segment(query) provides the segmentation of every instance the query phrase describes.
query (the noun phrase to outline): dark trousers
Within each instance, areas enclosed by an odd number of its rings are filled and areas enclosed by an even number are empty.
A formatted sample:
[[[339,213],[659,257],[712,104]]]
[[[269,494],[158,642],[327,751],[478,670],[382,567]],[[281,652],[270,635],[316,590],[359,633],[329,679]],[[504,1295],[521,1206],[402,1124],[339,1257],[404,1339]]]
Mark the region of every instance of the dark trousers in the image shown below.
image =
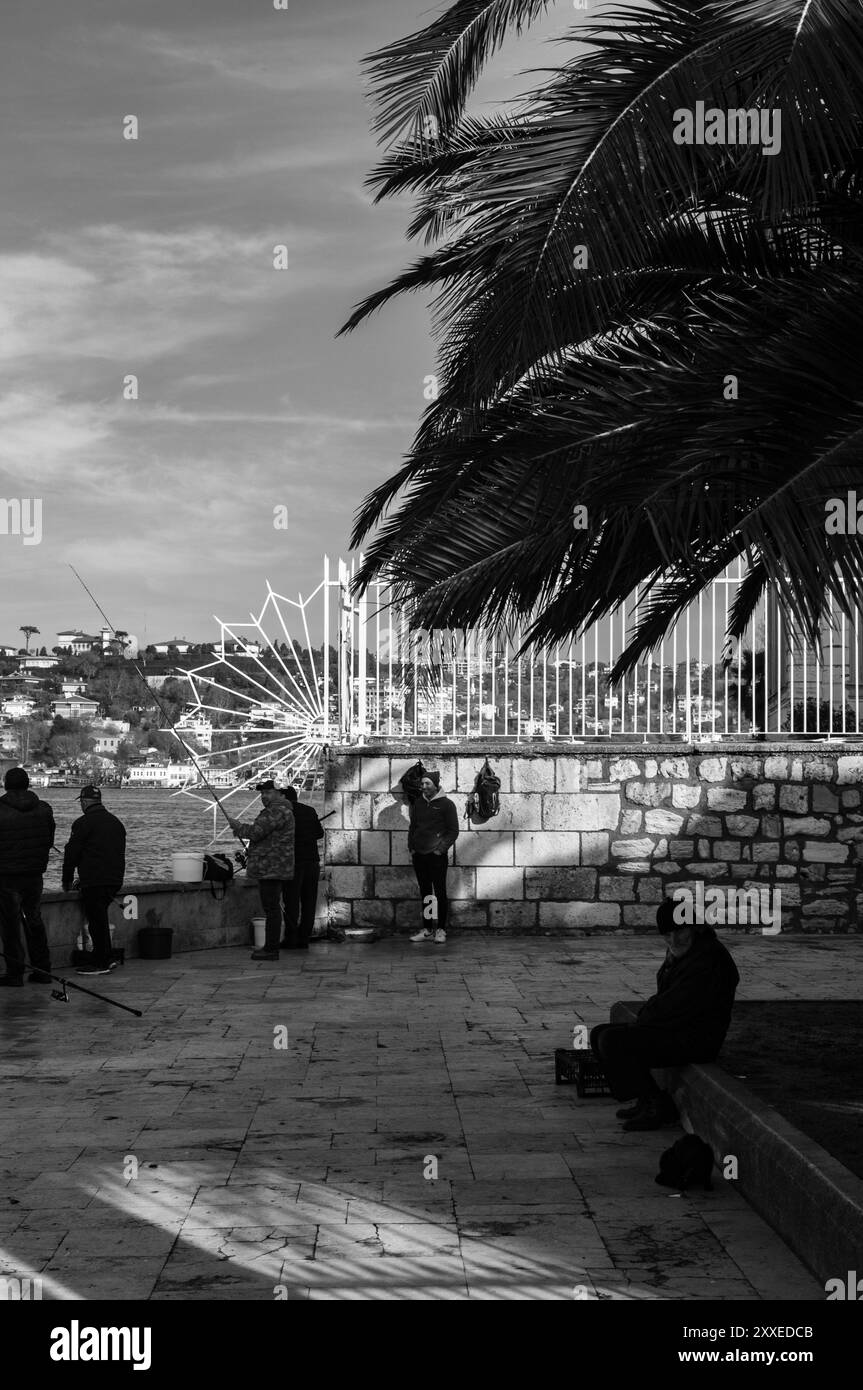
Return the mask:
[[[114,885],[89,885],[81,887],[80,892],[82,905],[92,943],[94,965],[107,966],[111,958],[111,944],[108,908],[122,885]]]
[[[423,915],[424,926],[433,930],[437,928],[446,929],[448,914],[447,880],[448,855],[413,853],[412,858],[413,864],[424,906]],[[437,901],[437,920],[425,916],[425,899],[433,894]]]
[[[43,881],[41,873],[20,875],[5,875],[0,878],[0,933],[7,975],[20,978],[24,975],[27,960],[33,969],[50,972],[50,957],[46,933],[40,910]],[[21,939],[21,924],[23,924],[26,952]]]
[[[306,945],[311,937],[315,920],[320,873],[320,863],[316,861],[296,861],[293,879],[283,882],[283,896],[285,931],[285,940],[293,945]]]
[[[259,894],[266,920],[265,951],[278,953],[282,931],[282,895],[290,880],[276,879],[259,879]]]
[[[667,1029],[639,1024],[604,1024],[591,1029],[590,1046],[601,1064],[613,1095],[620,1101],[659,1094],[659,1089],[649,1072],[651,1068],[683,1066],[693,1062],[714,1060],[715,1050],[708,1056],[704,1054],[711,1049],[699,1049]]]

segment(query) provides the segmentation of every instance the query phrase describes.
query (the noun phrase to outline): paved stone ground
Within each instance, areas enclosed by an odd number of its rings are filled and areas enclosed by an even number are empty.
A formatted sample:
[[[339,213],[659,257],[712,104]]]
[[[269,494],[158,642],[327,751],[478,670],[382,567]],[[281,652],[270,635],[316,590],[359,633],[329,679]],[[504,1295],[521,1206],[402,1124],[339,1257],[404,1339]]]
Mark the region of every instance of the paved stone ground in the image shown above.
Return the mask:
[[[578,1101],[574,1088],[554,1085],[553,1049],[569,1043],[573,1024],[603,1021],[614,999],[647,997],[662,950],[655,938],[516,939],[464,936],[439,947],[392,940],[372,945],[320,944],[271,964],[252,963],[243,949],[200,952],[161,962],[134,962],[96,986],[145,1010],[141,1020],[74,993],[69,1004],[52,1001],[47,986],[0,992],[4,1076],[0,1084],[0,1274],[43,1276],[43,1298],[216,1299],[572,1299],[575,1289],[612,1299],[823,1299],[824,1291],[727,1181],[710,1193],[680,1197],[653,1184],[660,1154],[676,1134],[623,1135],[609,1099]],[[746,938],[731,943],[741,969],[743,998],[853,998],[863,956],[860,938]],[[437,1160],[437,1181],[423,1176]]]

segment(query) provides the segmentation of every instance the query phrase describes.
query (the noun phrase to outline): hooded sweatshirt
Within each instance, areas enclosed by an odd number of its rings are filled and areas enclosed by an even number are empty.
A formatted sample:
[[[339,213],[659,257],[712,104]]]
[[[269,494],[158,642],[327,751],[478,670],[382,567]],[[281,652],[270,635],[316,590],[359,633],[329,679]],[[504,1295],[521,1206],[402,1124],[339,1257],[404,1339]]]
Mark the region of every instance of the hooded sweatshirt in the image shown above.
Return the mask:
[[[728,1028],[739,975],[731,955],[710,928],[697,931],[689,950],[677,959],[669,953],[657,974],[657,993],[643,1005],[638,1015],[638,1023],[666,1028],[680,1038],[681,1044],[692,1051],[694,1061],[711,1061],[718,1053]]]
[[[442,790],[438,790],[433,798],[427,801],[422,794],[412,802],[410,809],[410,826],[408,834],[408,848],[410,852],[424,854],[432,853],[445,855],[459,836],[459,822],[456,807]]]
[[[55,824],[51,805],[40,800],[31,790],[7,791],[0,799],[0,876],[44,874],[55,835]]]

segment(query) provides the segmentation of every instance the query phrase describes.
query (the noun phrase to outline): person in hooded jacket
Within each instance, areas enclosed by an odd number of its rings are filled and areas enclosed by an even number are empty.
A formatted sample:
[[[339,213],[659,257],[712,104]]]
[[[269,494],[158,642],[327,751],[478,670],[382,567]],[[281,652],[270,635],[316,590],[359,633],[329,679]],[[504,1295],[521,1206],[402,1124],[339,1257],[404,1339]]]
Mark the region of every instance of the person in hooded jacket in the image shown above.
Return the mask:
[[[448,914],[447,879],[448,853],[459,836],[458,812],[454,804],[440,789],[440,773],[433,771],[422,776],[420,794],[411,802],[408,845],[420,891],[424,921],[436,922],[435,928],[423,927],[409,939],[414,942],[433,941],[439,944],[445,943]]]
[[[601,1064],[613,1094],[618,1100],[637,1098],[635,1105],[617,1111],[627,1131],[654,1130],[677,1119],[677,1111],[668,1093],[660,1090],[650,1073],[652,1068],[678,1067],[693,1063],[715,1061],[728,1029],[739,975],[732,957],[709,925],[687,924],[676,919],[674,899],[665,899],[657,909],[657,926],[666,943],[666,957],[657,974],[657,992],[641,1006],[635,1024],[602,1024],[591,1030],[590,1045]]]
[[[266,920],[265,947],[252,952],[251,960],[278,961],[282,931],[282,896],[287,882],[293,878],[295,870],[295,823],[291,804],[270,779],[255,786],[264,808],[252,823],[229,818],[231,827],[237,835],[249,841],[246,869],[247,878],[258,881],[260,897]]]
[[[44,875],[55,836],[55,823],[51,805],[40,800],[30,789],[28,773],[21,767],[7,770],[4,780],[5,795],[0,798],[0,933],[7,974],[0,978],[1,986],[23,986],[27,958],[32,966],[27,980],[36,983],[50,983],[50,958],[47,937],[40,909]],[[23,923],[26,951],[21,939],[20,923]]]

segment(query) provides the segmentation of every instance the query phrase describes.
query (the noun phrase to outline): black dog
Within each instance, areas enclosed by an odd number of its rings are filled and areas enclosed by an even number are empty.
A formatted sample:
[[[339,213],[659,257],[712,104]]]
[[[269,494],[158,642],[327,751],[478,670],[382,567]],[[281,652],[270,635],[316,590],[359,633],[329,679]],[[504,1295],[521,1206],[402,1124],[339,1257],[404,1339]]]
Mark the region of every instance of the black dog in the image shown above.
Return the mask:
[[[660,1171],[655,1179],[655,1183],[685,1192],[691,1183],[698,1181],[706,1191],[712,1190],[711,1174],[715,1163],[712,1147],[696,1135],[686,1134],[660,1156]]]

